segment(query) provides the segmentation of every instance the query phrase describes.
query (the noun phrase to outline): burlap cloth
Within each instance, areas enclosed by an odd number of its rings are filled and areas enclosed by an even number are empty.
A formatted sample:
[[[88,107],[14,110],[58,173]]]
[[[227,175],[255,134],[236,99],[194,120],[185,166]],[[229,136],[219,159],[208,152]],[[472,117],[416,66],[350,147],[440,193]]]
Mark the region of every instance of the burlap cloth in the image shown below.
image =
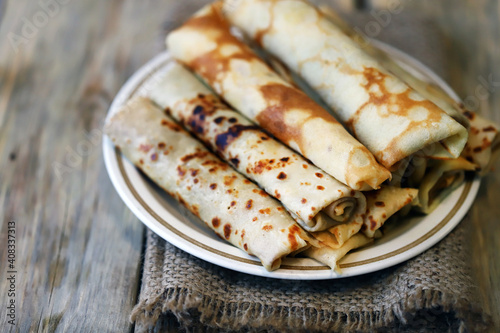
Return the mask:
[[[466,235],[471,222],[466,218],[452,233],[435,246],[417,257],[397,266],[374,273],[352,278],[320,281],[290,281],[256,277],[222,268],[203,261],[176,248],[148,230],[144,262],[142,285],[138,303],[132,313],[131,320],[136,322],[136,330],[141,331],[305,331],[416,331],[483,331],[488,326],[489,318],[483,311],[477,298],[479,294],[472,277],[469,266],[470,247]],[[430,66],[439,74],[446,77],[442,40],[429,21],[404,12],[392,17],[390,25],[384,28],[377,37],[402,49]],[[364,29],[366,23],[375,20],[371,15],[356,14],[346,18],[351,24]]]

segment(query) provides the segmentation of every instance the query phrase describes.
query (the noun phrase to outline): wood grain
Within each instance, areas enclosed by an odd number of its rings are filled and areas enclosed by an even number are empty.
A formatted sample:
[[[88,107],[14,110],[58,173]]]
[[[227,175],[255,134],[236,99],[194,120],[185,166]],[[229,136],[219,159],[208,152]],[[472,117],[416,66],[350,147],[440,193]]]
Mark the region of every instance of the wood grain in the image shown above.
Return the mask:
[[[19,45],[17,53],[11,42],[12,33],[22,36],[27,20],[33,23],[33,16],[43,10],[37,1],[10,1],[0,27],[0,214],[2,221],[0,232],[0,326],[10,332],[44,331],[135,331],[128,319],[140,286],[140,261],[142,252],[144,228],[121,201],[111,184],[103,165],[100,131],[110,102],[126,79],[143,64],[163,49],[163,35],[207,1],[144,0],[76,1],[62,1],[54,13]],[[500,81],[500,7],[496,0],[460,1],[403,0],[405,10],[418,11],[432,19],[446,33],[450,71],[450,84],[462,97],[475,96],[479,101],[478,112],[500,123],[500,86],[490,86],[492,92],[485,98],[479,98],[476,91],[481,83],[478,77]],[[472,238],[476,260],[474,267],[486,304],[500,329],[500,230],[498,226],[500,215],[500,175],[498,171],[487,176],[468,218],[473,220],[476,230]],[[4,305],[7,300],[6,255],[7,222],[11,220],[16,221],[17,278],[16,283],[17,327],[7,325]],[[370,8],[385,8],[386,0],[372,0]],[[341,0],[342,8],[352,8],[349,1]]]
[[[165,14],[154,9],[160,2],[108,1],[72,1],[60,6],[57,12],[15,51],[8,39],[10,31],[22,36],[24,18],[31,20],[42,9],[38,2],[10,1],[0,32],[0,200],[2,223],[0,241],[1,272],[0,293],[0,326],[3,331],[102,331],[133,331],[133,325],[127,320],[138,294],[144,227],[124,205],[114,190],[104,169],[101,147],[101,127],[111,100],[127,77],[160,50],[159,36]],[[4,305],[6,300],[6,230],[8,220],[16,221],[17,278],[16,282],[17,328],[7,324]]]

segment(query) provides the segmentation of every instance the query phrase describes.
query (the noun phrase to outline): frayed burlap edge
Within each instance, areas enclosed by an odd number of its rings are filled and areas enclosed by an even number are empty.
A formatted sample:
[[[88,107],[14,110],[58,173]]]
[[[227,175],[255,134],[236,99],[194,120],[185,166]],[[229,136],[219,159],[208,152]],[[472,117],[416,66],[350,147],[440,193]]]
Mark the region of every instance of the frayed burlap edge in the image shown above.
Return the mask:
[[[448,295],[443,295],[440,291],[418,289],[404,300],[379,311],[354,311],[347,313],[303,307],[271,306],[264,304],[243,302],[235,303],[218,300],[197,295],[184,288],[170,289],[152,298],[142,300],[135,307],[130,317],[131,321],[140,321],[151,327],[155,325],[161,316],[170,312],[175,315],[183,327],[194,328],[201,325],[230,331],[279,330],[285,327],[293,327],[296,332],[317,331],[370,331],[393,327],[420,327],[424,328],[438,320],[444,315],[451,314],[455,317],[456,325],[452,325],[460,332],[484,331],[490,323],[490,318],[482,313],[481,308],[476,304],[471,304],[465,299],[461,299]],[[417,319],[409,317],[409,313],[415,313],[421,310],[428,312],[426,318]]]

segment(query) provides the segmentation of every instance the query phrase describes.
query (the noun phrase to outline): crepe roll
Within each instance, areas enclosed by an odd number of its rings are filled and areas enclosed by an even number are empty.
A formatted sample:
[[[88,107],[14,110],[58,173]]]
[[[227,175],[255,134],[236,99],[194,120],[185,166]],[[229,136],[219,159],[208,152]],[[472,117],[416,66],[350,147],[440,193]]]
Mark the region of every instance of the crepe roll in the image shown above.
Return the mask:
[[[470,120],[470,128],[469,139],[463,153],[463,157],[476,165],[480,175],[483,175],[491,170],[493,164],[500,155],[500,143],[499,126],[495,123],[474,112],[465,110],[464,115]]]
[[[172,55],[197,73],[220,95],[233,107],[252,121],[258,124],[282,142],[301,154],[318,167],[344,184],[355,190],[368,190],[378,188],[381,183],[390,177],[390,172],[376,162],[374,157],[362,144],[352,137],[336,119],[303,92],[284,80],[276,73],[245,44],[231,34],[229,25],[217,3],[203,8],[183,25],[168,35],[167,46]]]
[[[347,36],[317,9],[306,1],[298,0],[227,0],[225,6],[231,4],[231,10],[224,10],[230,21],[263,47],[267,51],[282,61],[293,71],[300,75],[323,99],[332,109],[338,119],[350,130],[352,134],[370,150],[381,164],[392,171],[397,168],[400,161],[418,151],[424,151],[427,156],[438,158],[457,158],[461,153],[467,141],[468,134],[466,128],[453,119],[437,106],[382,67],[376,60],[365,53],[352,39]]]
[[[192,137],[149,100],[143,97],[139,97],[132,100],[106,122],[105,132],[120,151],[152,180],[204,222],[221,238],[251,255],[257,256],[267,270],[274,270],[280,267],[281,260],[284,256],[307,248],[308,235],[296,223],[279,202],[260,190],[256,185],[238,173],[211,153],[198,141]]]
[[[417,189],[409,188],[403,188],[391,186],[385,186],[380,189],[375,191],[366,192],[367,204],[367,210],[363,217],[364,217],[364,223],[361,229],[366,236],[372,238],[376,236],[376,232],[380,229],[389,218],[405,207],[413,203],[417,196],[419,191]]]
[[[460,157],[452,160],[429,160],[427,170],[423,178],[419,187],[418,204],[416,208],[423,213],[428,214],[432,212],[447,196],[450,193],[462,184],[465,180],[465,171],[476,171],[476,165],[468,161],[464,157]]]
[[[358,233],[352,237],[344,244],[340,247],[335,249],[328,246],[316,247],[310,247],[300,254],[314,259],[318,261],[326,264],[339,273],[341,273],[338,263],[349,251],[365,246],[373,242],[373,239],[369,238],[362,234]]]

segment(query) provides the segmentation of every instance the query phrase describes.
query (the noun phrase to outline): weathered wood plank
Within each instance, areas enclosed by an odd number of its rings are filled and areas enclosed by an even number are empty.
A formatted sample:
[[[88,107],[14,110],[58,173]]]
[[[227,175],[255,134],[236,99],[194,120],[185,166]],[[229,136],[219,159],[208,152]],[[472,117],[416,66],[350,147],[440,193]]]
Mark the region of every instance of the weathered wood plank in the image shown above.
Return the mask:
[[[70,1],[63,5],[54,1],[46,22],[33,29],[32,34],[26,34],[24,18],[35,24],[32,16],[44,10],[38,2],[10,1],[0,32],[0,209],[2,221],[0,232],[0,299],[1,309],[0,326],[8,331],[130,331],[134,328],[127,318],[136,301],[140,278],[140,258],[142,251],[144,227],[123,204],[114,190],[105,171],[100,147],[102,123],[112,98],[129,75],[161,49],[160,33],[165,14],[155,8],[163,4],[159,1]],[[9,220],[16,221],[16,327],[8,324],[4,304],[9,299],[7,295],[6,239]],[[19,45],[9,39],[10,31],[23,38]]]

